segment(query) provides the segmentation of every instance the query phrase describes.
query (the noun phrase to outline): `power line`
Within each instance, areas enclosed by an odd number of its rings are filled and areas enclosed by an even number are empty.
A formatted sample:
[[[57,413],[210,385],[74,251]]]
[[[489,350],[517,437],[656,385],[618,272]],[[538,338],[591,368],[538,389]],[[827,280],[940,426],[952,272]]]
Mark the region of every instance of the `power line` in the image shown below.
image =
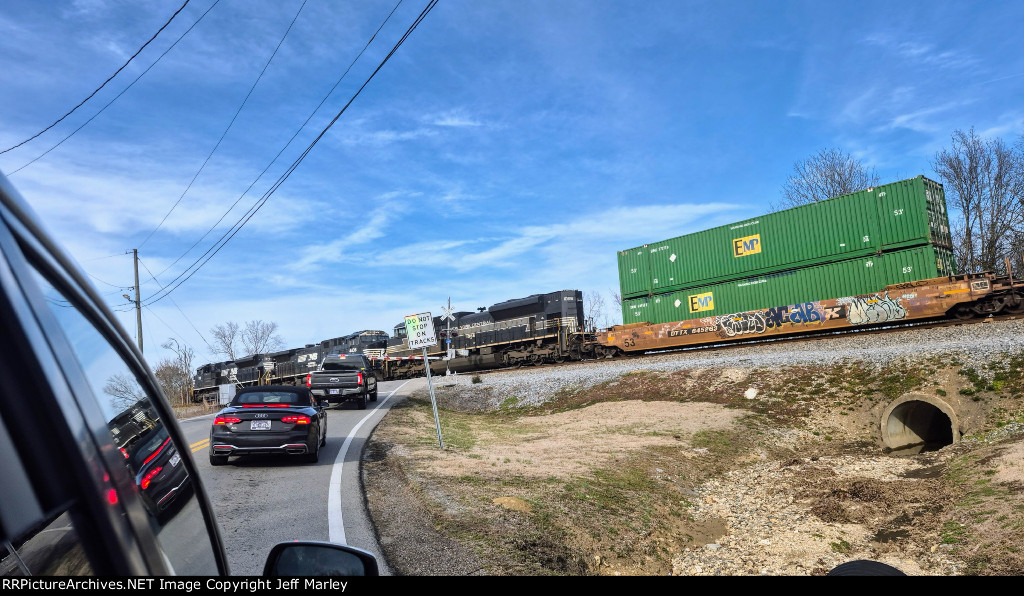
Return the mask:
[[[204,254],[199,257],[167,285],[175,284],[162,294],[151,298],[147,304],[155,303],[167,295],[189,279],[227,244],[233,237],[256,213],[305,158],[312,149],[348,108],[415,29],[438,1],[431,0],[414,22],[406,31],[401,38],[332,120],[278,179],[264,195],[253,204],[238,221],[229,228]]]
[[[184,272],[177,277],[177,283],[161,295],[152,298],[146,304],[152,304],[162,299],[168,295],[193,275],[225,246],[233,237],[255,214],[266,202],[273,193],[282,185],[319,141],[344,113],[374,77],[378,73],[436,4],[438,0],[430,0],[428,4],[387,55],[340,111],[278,179],[253,207],[249,208],[248,215],[238,222],[229,236],[214,251],[212,246],[204,255],[210,254],[200,263],[183,279]]]
[[[95,114],[74,130],[47,150],[20,167],[8,173],[7,176],[12,176],[40,159],[64,143],[83,128],[90,123],[132,87],[146,74],[190,32],[197,25],[202,21],[205,17],[221,0],[215,0],[213,4],[176,40],[148,67],[126,87],[106,104]]]
[[[14,145],[8,147],[0,153],[2,155],[30,141],[60,123],[60,121],[70,116],[101,89],[116,78],[120,72],[124,70],[139,53],[148,45],[154,41],[161,32],[165,30],[171,23],[175,16],[177,16],[191,0],[185,0],[184,4],[174,12],[164,25],[150,38],[150,41],[145,42],[124,64],[107,79],[91,93],[86,98],[81,100],[78,104],[67,113],[59,118],[52,124],[26,139]]]
[[[213,348],[205,338],[201,332],[197,329],[195,325],[187,316],[177,303],[172,299],[170,299],[172,304],[175,306],[185,319],[196,332],[212,352]],[[159,287],[164,288],[157,279],[141,259],[139,261],[150,276]],[[147,310],[151,311],[147,306]]]
[[[222,134],[181,195],[160,222],[146,237],[139,246],[141,248],[159,229],[183,199],[212,157],[232,127],[240,113],[280,49],[302,11],[308,0],[304,0],[269,58]]]
[[[161,276],[180,261],[214,231],[217,227],[276,162],[285,151],[305,128],[315,115],[331,96],[369,46],[388,22],[403,1],[399,0],[388,15],[335,83],[309,115],[306,119],[274,157],[217,221],[191,246],[160,273]],[[184,270],[186,271],[194,266],[195,262]],[[218,242],[224,238],[223,234]]]

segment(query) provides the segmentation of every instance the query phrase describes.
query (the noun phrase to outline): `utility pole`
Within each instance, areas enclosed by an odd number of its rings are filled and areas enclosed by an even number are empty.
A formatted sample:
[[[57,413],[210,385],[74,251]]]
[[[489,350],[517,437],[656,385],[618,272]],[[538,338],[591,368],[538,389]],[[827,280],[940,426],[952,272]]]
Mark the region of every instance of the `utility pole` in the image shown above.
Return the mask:
[[[137,249],[133,249],[134,264],[135,292],[135,304],[137,319],[137,339],[140,352],[143,352],[143,336],[141,314],[141,312],[139,281],[138,260]]]

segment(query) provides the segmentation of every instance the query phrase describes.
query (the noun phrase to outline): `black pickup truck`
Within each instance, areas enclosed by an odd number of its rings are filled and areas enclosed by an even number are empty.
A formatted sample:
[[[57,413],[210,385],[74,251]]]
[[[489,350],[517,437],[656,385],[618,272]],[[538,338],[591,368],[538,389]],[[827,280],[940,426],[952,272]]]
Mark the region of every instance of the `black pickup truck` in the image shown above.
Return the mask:
[[[376,401],[378,393],[377,384],[378,374],[369,358],[361,354],[328,354],[317,370],[307,375],[307,385],[317,399],[337,405],[349,400],[355,401],[359,409],[365,409],[368,401]]]

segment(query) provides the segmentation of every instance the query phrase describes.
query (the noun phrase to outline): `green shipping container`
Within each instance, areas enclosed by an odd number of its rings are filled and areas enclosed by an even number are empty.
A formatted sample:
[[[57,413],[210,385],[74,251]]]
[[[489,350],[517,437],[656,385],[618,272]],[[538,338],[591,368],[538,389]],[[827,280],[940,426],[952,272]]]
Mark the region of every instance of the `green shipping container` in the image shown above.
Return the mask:
[[[639,296],[648,294],[651,286],[651,280],[649,270],[649,255],[646,246],[635,248],[618,252],[618,265],[621,294],[625,296]]]
[[[647,322],[652,323],[667,323],[712,316],[719,316],[763,309],[802,304],[813,301],[856,296],[880,291],[889,285],[956,274],[951,251],[932,245],[926,245],[874,255],[712,284],[646,297],[627,299],[622,301],[623,323]]]
[[[948,250],[952,248],[944,195],[941,185],[922,176],[810,204],[805,205],[619,252],[620,290],[624,298],[652,295],[746,277],[855,258],[908,247],[930,244]]]

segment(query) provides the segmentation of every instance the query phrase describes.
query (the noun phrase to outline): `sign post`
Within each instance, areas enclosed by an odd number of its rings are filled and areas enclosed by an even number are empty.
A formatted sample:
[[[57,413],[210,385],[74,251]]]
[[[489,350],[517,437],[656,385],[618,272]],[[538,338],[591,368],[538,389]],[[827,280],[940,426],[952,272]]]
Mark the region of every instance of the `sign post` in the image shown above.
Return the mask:
[[[427,348],[437,345],[432,316],[429,312],[406,316],[404,320],[410,349],[422,348],[425,370],[435,423],[439,446],[442,450],[444,447],[431,377],[430,365],[427,353]]]

